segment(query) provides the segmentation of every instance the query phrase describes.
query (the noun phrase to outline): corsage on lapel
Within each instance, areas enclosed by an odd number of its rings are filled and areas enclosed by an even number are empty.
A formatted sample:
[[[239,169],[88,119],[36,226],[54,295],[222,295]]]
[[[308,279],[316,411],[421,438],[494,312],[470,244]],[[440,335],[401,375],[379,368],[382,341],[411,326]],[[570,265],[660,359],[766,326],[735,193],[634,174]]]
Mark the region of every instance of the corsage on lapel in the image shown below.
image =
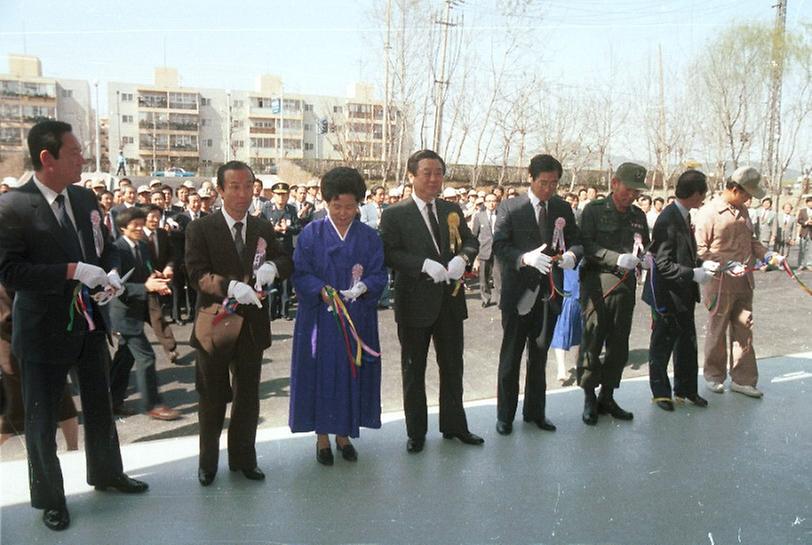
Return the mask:
[[[447,222],[449,230],[449,241],[451,254],[455,256],[459,248],[461,248],[462,240],[459,230],[460,224],[460,216],[455,212],[451,212],[447,217]]]
[[[98,210],[92,210],[90,214],[90,220],[92,227],[92,231],[95,250],[98,258],[101,258],[104,247],[104,239],[101,227],[101,218]]]

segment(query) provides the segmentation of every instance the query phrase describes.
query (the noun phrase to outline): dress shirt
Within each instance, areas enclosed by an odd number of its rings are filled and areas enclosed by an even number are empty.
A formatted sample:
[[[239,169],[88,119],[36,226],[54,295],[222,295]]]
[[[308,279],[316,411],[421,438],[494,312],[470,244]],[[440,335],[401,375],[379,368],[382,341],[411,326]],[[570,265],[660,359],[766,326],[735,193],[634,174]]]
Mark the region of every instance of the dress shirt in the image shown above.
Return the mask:
[[[223,208],[222,213],[226,221],[233,239],[235,239],[236,232],[234,226],[238,221],[242,223],[243,226],[241,232],[242,240],[245,245],[246,240],[247,218],[247,213],[240,219],[235,219],[230,216]]]
[[[442,255],[439,248],[440,241],[434,240],[434,237],[428,215],[428,211],[426,206],[427,202],[422,200],[413,193],[412,197],[418,208],[430,236],[433,241],[438,254]],[[437,214],[436,198],[429,201],[432,205],[433,211],[439,223],[439,218]]]

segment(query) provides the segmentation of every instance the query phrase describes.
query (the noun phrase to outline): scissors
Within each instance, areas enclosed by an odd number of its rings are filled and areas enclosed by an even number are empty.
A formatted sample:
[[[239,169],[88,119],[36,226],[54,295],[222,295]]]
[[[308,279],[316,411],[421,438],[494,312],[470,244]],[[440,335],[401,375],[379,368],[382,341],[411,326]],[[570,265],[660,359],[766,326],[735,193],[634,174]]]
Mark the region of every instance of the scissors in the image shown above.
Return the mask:
[[[109,285],[102,290],[98,292],[92,296],[99,306],[103,306],[107,305],[110,301],[116,297],[116,289]],[[135,269],[133,268],[124,275],[121,279],[122,285],[128,280],[133,273]]]

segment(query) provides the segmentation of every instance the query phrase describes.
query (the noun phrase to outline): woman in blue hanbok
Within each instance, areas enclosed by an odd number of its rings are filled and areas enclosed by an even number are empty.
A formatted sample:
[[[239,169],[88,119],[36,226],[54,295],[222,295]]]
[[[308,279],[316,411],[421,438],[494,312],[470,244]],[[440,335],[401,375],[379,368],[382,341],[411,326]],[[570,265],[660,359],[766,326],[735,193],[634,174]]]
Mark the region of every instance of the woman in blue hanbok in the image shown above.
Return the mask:
[[[321,182],[321,192],[328,212],[326,217],[309,223],[299,236],[294,254],[294,284],[298,299],[291,367],[291,391],[289,425],[293,432],[315,431],[317,435],[317,459],[320,464],[333,465],[333,457],[328,434],[335,434],[336,447],[346,461],[357,461],[357,452],[348,437],[358,438],[360,427],[380,428],[381,403],[380,398],[381,365],[378,333],[377,302],[387,281],[382,245],[378,232],[357,220],[358,207],[364,198],[366,188],[362,177],[354,168],[338,167],[325,174]]]

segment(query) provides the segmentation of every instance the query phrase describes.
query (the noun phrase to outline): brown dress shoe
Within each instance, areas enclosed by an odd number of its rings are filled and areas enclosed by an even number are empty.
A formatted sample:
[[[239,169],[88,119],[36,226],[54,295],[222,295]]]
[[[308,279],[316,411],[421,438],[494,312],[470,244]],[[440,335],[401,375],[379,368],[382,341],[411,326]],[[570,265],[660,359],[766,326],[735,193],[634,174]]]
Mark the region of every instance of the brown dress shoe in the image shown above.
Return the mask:
[[[176,420],[180,418],[180,413],[176,410],[160,405],[159,405],[152,408],[147,414],[152,419],[168,421]]]

